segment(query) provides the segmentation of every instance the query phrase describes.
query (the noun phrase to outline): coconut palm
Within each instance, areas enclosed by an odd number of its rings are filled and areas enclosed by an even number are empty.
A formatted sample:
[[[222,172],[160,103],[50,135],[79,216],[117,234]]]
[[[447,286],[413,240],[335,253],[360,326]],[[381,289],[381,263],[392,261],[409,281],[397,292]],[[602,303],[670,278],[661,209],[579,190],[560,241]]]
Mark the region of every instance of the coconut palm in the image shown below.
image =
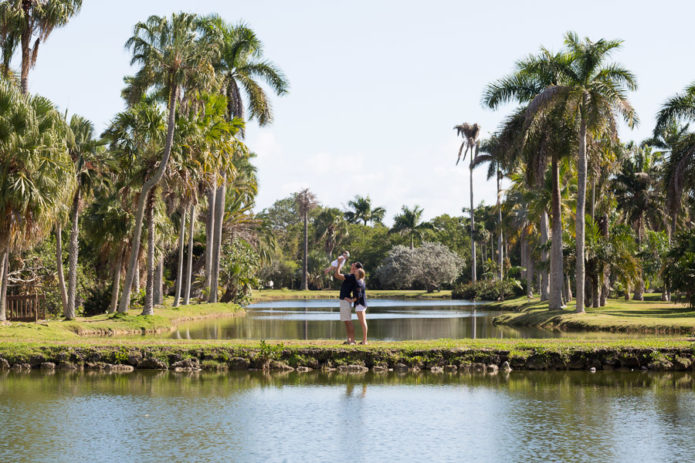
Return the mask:
[[[308,212],[318,206],[318,203],[316,197],[307,187],[297,193],[295,197],[299,213],[302,218],[304,226],[303,259],[303,267],[301,289],[306,290],[308,289],[307,281],[308,267]]]
[[[137,64],[141,66],[135,76],[128,80],[129,85],[125,91],[129,102],[134,103],[140,101],[145,93],[150,89],[167,95],[167,132],[163,152],[158,167],[150,173],[142,186],[138,201],[132,250],[118,311],[124,313],[129,307],[131,290],[134,278],[146,204],[154,187],[158,184],[165,172],[171,153],[175,127],[176,107],[180,92],[184,93],[198,87],[205,87],[214,76],[211,65],[218,51],[213,40],[201,33],[203,24],[194,14],[172,14],[171,18],[150,16],[147,21],[137,23],[134,29],[134,35],[125,43],[133,52],[132,64]],[[146,304],[142,314],[149,315],[153,313],[152,305]],[[148,273],[154,271],[148,268]]]
[[[346,211],[344,214],[345,219],[350,223],[357,223],[361,220],[365,226],[370,222],[382,223],[382,222],[386,212],[383,207],[372,207],[371,198],[368,196],[364,197],[356,195],[354,199],[349,201],[348,206],[353,210]]]
[[[470,173],[470,206],[471,228],[472,281],[475,282],[477,279],[476,262],[476,247],[474,234],[475,230],[474,205],[473,198],[473,177],[474,159],[478,153],[478,139],[480,135],[480,126],[476,123],[472,124],[464,123],[453,127],[457,131],[457,135],[462,136],[463,140],[458,152],[458,156],[456,166],[462,159],[462,153],[464,162],[467,154],[470,152],[470,163],[469,167]]]
[[[429,230],[432,228],[430,224],[421,222],[423,208],[415,205],[412,209],[404,205],[401,210],[401,212],[394,217],[394,224],[388,233],[396,233],[408,237],[410,240],[410,249],[414,248],[415,239],[422,240],[425,230]]]
[[[577,168],[578,182],[576,217],[576,310],[580,313],[584,312],[585,266],[584,257],[584,240],[586,201],[587,167],[587,137],[593,137],[597,134],[607,134],[614,137],[616,130],[616,117],[621,115],[631,127],[637,122],[636,113],[627,99],[626,91],[636,89],[636,80],[632,73],[619,65],[606,62],[612,52],[620,46],[622,42],[618,40],[600,40],[593,42],[587,38],[581,41],[575,33],[567,33],[565,38],[568,60],[558,68],[559,75],[558,84],[547,87],[529,104],[528,112],[530,121],[538,121],[539,117],[562,106],[566,114],[572,116],[578,136]]]
[[[74,16],[79,13],[82,5],[82,0],[7,0],[0,3],[0,39],[2,47],[4,68],[6,73],[11,59],[17,46],[21,47],[21,89],[24,94],[28,94],[28,78],[29,70],[36,64],[40,42],[45,42],[53,30],[63,26]]]

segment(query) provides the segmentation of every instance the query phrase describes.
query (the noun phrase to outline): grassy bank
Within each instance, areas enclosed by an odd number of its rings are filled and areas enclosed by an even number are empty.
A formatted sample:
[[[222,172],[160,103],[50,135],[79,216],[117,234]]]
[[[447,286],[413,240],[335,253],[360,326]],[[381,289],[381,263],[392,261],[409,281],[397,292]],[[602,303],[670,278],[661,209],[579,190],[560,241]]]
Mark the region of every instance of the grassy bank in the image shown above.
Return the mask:
[[[252,302],[258,302],[288,299],[325,299],[338,298],[339,294],[339,290],[307,290],[273,289],[271,290],[261,290],[253,292]],[[367,294],[369,298],[424,299],[451,299],[451,290],[443,290],[436,292],[429,293],[423,290],[368,290]]]
[[[140,334],[168,332],[178,323],[185,321],[212,318],[232,317],[245,314],[244,310],[236,304],[217,304],[201,304],[182,306],[176,308],[168,306],[155,308],[155,314],[151,316],[140,315],[138,311],[132,310],[127,314],[104,314],[91,317],[79,317],[72,321],[54,320],[48,320],[37,323],[6,322],[0,325],[0,340],[4,343],[11,341],[62,341],[79,340],[86,336],[112,336],[132,334]]]
[[[13,368],[24,371],[37,368],[70,370],[89,369],[113,371],[129,371],[133,369],[212,370],[276,369],[281,370],[334,369],[352,372],[393,369],[397,371],[470,371],[495,372],[499,369],[541,370],[556,369],[610,369],[617,368],[663,370],[691,370],[695,354],[692,342],[684,338],[651,338],[597,341],[589,342],[581,339],[521,340],[449,340],[402,342],[376,342],[367,346],[344,346],[335,341],[293,342],[205,341],[89,338],[78,340],[64,340],[52,343],[22,342],[5,342],[0,345],[0,369]]]
[[[575,313],[573,304],[563,310],[548,310],[548,302],[540,302],[538,298],[530,299],[523,297],[500,302],[490,303],[487,307],[498,310],[507,310],[512,312],[500,315],[495,318],[495,323],[513,326],[532,326],[550,329],[567,330],[654,333],[679,333],[686,334],[695,333],[695,311],[686,305],[659,301],[655,294],[643,301],[627,301],[619,299],[609,299],[605,307],[597,308],[586,308],[586,314]]]

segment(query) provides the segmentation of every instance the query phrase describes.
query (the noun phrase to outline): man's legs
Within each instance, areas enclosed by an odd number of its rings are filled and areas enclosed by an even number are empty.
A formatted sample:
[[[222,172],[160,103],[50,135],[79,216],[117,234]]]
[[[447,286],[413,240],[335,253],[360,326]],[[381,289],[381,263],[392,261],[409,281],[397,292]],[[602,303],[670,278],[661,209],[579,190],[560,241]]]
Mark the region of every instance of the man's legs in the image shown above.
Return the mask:
[[[350,343],[355,343],[355,332],[353,323],[350,319],[350,321],[344,321],[345,325],[347,334],[347,342]]]

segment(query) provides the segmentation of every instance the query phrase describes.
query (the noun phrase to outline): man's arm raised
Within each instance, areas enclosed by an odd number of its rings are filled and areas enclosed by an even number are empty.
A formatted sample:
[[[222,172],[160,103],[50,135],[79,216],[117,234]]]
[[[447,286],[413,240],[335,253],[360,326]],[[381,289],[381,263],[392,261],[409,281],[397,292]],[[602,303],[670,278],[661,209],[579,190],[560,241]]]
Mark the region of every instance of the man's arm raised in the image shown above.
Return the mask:
[[[341,280],[345,280],[345,276],[339,271],[342,269],[342,263],[340,263],[338,267],[335,269],[334,276],[337,279]]]

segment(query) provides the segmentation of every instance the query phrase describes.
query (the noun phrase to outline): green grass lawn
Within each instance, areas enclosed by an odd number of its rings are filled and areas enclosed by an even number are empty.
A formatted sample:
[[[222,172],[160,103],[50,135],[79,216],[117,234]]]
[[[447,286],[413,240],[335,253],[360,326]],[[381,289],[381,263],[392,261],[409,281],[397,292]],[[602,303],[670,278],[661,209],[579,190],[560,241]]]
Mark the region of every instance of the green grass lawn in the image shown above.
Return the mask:
[[[235,316],[244,314],[243,309],[237,305],[233,304],[215,303],[217,304],[196,304],[174,308],[169,306],[155,308],[155,314],[151,316],[144,316],[139,314],[139,310],[132,310],[127,314],[103,314],[90,317],[79,317],[72,321],[60,320],[47,320],[36,323],[32,322],[6,322],[0,325],[0,342],[11,341],[26,341],[39,340],[52,341],[84,339],[85,336],[114,336],[128,334],[150,333],[168,331],[177,323],[189,320]]]
[[[494,319],[496,323],[512,326],[534,326],[567,330],[627,332],[662,333],[695,333],[695,311],[687,305],[660,301],[658,295],[647,295],[644,301],[626,301],[622,299],[608,299],[606,307],[596,308],[587,308],[584,314],[575,313],[575,307],[572,303],[564,310],[549,311],[547,302],[540,302],[538,298],[529,299],[523,297],[501,302],[492,303],[487,307],[503,310],[511,310],[515,312],[500,315]]]

